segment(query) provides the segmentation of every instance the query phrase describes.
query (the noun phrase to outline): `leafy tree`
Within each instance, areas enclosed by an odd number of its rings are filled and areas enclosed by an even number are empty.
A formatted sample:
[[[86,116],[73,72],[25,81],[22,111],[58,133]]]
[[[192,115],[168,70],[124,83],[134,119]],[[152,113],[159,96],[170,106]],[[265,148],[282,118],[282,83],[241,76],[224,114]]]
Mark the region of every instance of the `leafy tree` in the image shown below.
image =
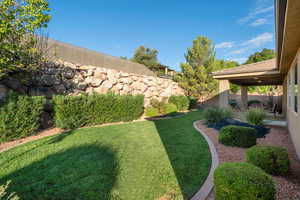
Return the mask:
[[[271,49],[264,48],[263,50],[259,52],[255,52],[254,54],[250,55],[248,59],[245,64],[249,64],[263,61],[275,58],[275,51]],[[257,92],[261,94],[265,94],[269,95],[273,94],[277,91],[277,87],[275,86],[251,86],[247,89],[249,89],[249,92]]]
[[[216,60],[215,63],[214,71],[225,69],[231,68],[239,66],[239,63],[235,61],[227,61],[222,59],[220,60]],[[230,88],[231,92],[236,93],[240,90],[240,86],[234,84],[230,84]]]
[[[46,27],[51,17],[49,14],[50,9],[49,9],[47,0],[2,0],[0,3],[0,78],[2,78],[10,73],[17,72],[29,71],[37,67],[42,56],[39,50],[38,37],[36,37],[37,30]]]
[[[156,49],[152,49],[144,47],[145,46],[141,46],[136,49],[133,57],[131,60],[138,63],[142,64],[148,67],[152,70],[158,67],[159,62],[157,58],[158,51]]]
[[[127,60],[127,57],[125,56],[120,56],[120,59]]]
[[[216,80],[212,79],[211,73],[214,69],[215,55],[214,45],[213,45],[212,41],[205,37],[200,36],[193,40],[193,45],[187,49],[187,53],[185,54],[186,62],[181,64],[182,73],[179,74],[174,77],[174,80],[178,82],[181,87],[185,89],[188,95],[196,97],[202,96],[207,96],[213,92],[216,88],[217,84]]]
[[[264,48],[261,52],[257,52],[249,56],[249,57],[245,64],[249,64],[259,62],[266,60],[268,60],[274,58],[275,58],[275,51],[271,49]]]

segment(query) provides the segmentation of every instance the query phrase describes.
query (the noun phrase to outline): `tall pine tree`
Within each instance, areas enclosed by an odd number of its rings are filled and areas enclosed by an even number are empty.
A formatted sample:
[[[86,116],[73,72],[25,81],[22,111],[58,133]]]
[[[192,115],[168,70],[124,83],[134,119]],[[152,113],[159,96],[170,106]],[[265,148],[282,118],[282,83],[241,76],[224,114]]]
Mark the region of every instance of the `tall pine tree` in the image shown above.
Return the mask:
[[[185,89],[188,95],[196,97],[202,97],[207,96],[216,90],[217,82],[212,78],[211,73],[214,69],[215,55],[215,51],[214,46],[212,41],[205,37],[199,35],[193,42],[192,46],[187,49],[187,53],[185,54],[186,62],[181,64],[182,73],[179,74],[174,77],[174,80],[178,82],[181,87]]]

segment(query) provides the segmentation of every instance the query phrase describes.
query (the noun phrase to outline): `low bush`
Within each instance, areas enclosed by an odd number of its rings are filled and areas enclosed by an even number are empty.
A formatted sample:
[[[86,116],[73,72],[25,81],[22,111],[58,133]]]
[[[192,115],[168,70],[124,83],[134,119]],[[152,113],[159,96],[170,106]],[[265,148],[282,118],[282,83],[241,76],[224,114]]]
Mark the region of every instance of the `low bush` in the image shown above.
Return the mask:
[[[260,107],[264,104],[260,101],[258,100],[249,100],[248,103],[248,107],[254,106],[255,107]]]
[[[40,119],[43,109],[45,101],[44,97],[37,96],[33,97],[19,95],[15,93],[10,93],[7,97],[3,103],[0,108],[0,142],[4,142],[16,139],[25,137],[33,134],[40,126]]]
[[[189,109],[191,109],[196,108],[198,103],[198,99],[190,96],[188,96],[189,102]]]
[[[231,99],[229,100],[229,104],[232,108],[236,108],[238,104],[236,100],[235,99]]]
[[[245,114],[246,119],[248,123],[253,124],[251,125],[262,126],[264,123],[263,122],[266,116],[266,114],[264,110],[259,108],[252,108],[248,110]]]
[[[167,102],[175,104],[177,107],[179,111],[181,111],[188,110],[190,106],[190,101],[188,97],[183,95],[179,95],[181,96],[170,96],[169,101]]]
[[[95,93],[91,95],[69,96],[56,96],[53,98],[55,123],[57,127],[70,129],[73,128],[77,128],[86,125],[102,124],[104,123],[124,121],[131,121],[140,117],[143,113],[144,99],[143,95],[116,95],[111,93],[107,94],[99,94]]]
[[[145,115],[148,117],[152,117],[160,115],[159,114],[159,112],[157,108],[151,107],[147,107],[145,110]]]
[[[150,103],[152,107],[157,109],[158,110],[159,114],[163,114],[164,112],[164,105],[165,105],[167,100],[164,98],[160,101],[160,100],[154,98],[152,99],[151,99]]]
[[[230,126],[223,127],[220,131],[219,138],[219,142],[222,144],[229,146],[248,147],[250,147],[256,144],[257,133],[256,129],[248,127],[237,126],[233,125],[228,125]]]
[[[286,175],[288,172],[290,164],[288,156],[288,153],[286,149],[281,147],[267,146],[256,146],[249,148],[246,152],[246,156],[247,162],[248,162],[262,169],[266,172],[273,175]]]
[[[210,107],[212,108],[207,108],[204,112],[204,118],[206,121],[206,122],[211,124],[213,123],[217,123],[221,121],[232,117],[232,111],[230,109],[226,109],[215,107]]]
[[[246,163],[224,163],[217,168],[214,173],[214,182],[216,197],[216,199],[221,200],[247,200],[245,199],[254,200],[258,199],[261,200],[275,200],[276,191],[274,182],[271,177],[259,168],[253,165]]]
[[[174,113],[178,111],[177,106],[176,105],[171,103],[168,103],[164,105],[164,114]]]

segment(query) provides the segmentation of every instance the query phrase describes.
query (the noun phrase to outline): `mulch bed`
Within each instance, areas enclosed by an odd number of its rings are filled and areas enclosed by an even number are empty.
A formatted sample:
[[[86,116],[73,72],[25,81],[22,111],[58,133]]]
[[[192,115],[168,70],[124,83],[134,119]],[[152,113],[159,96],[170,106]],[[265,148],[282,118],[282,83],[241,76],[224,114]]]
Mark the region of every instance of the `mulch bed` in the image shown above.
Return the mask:
[[[289,136],[288,132],[286,128],[273,127],[269,127],[271,131],[263,138],[257,138],[257,145],[266,145],[279,146],[286,147],[288,151],[291,165],[290,171],[288,175],[284,177],[280,176],[272,176],[276,183],[277,193],[277,200],[300,200],[300,163],[298,159],[292,142]],[[217,150],[219,158],[220,163],[227,162],[245,162],[245,150],[247,149],[236,147],[230,147],[219,144],[218,139],[219,132],[214,128],[210,128],[205,125],[204,121],[201,121],[196,124],[213,142]],[[214,199],[213,192],[207,199]]]
[[[229,125],[233,125],[247,127],[253,128],[257,130],[257,137],[260,138],[264,138],[266,134],[268,134],[270,132],[270,128],[267,128],[263,126],[257,126],[251,125],[247,123],[232,119],[227,119],[220,122],[212,124],[210,124],[206,125],[210,128],[214,128],[214,129],[219,131],[220,130],[224,127]]]

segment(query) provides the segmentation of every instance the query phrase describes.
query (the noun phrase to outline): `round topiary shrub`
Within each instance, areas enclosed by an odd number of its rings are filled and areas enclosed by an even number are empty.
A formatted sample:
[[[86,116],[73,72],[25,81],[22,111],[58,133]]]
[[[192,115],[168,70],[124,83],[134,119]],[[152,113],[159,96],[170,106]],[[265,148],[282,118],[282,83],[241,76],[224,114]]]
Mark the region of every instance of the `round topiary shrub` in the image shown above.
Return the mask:
[[[224,163],[217,168],[214,173],[214,181],[216,197],[217,200],[244,200],[248,199],[255,200],[253,199],[266,200],[274,200],[276,192],[275,185],[271,177],[259,168],[253,165],[246,163]]]
[[[178,111],[177,106],[175,104],[171,103],[168,103],[164,105],[164,112],[165,114],[174,113]]]
[[[273,175],[286,175],[288,172],[290,165],[289,159],[288,157],[288,153],[286,149],[282,147],[266,146],[256,146],[249,148],[246,152],[246,156],[247,162],[248,162],[262,169],[266,172]]]
[[[237,126],[233,125],[228,125],[230,126],[223,127],[220,131],[219,138],[219,142],[222,144],[229,146],[248,147],[250,147],[256,144],[257,133],[256,129],[248,127]]]
[[[157,108],[151,107],[147,107],[145,110],[145,115],[148,117],[152,117],[160,115],[159,114],[159,110]]]

